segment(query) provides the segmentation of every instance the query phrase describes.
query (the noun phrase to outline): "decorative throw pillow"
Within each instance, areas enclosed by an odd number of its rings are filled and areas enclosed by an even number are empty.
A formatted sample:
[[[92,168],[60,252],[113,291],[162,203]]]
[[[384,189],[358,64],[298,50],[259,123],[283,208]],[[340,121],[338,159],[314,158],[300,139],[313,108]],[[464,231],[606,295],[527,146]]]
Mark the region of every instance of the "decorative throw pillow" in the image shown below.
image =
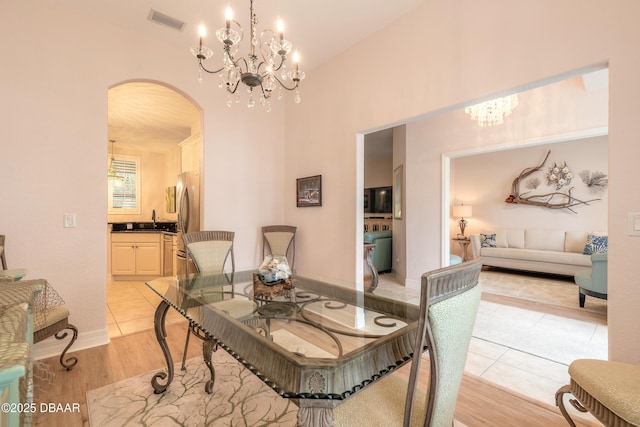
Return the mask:
[[[587,236],[587,241],[582,254],[591,255],[595,253],[608,253],[608,236],[604,235],[591,235],[591,234]]]
[[[497,247],[496,240],[496,234],[480,234],[481,244],[481,248],[490,247],[494,248]]]

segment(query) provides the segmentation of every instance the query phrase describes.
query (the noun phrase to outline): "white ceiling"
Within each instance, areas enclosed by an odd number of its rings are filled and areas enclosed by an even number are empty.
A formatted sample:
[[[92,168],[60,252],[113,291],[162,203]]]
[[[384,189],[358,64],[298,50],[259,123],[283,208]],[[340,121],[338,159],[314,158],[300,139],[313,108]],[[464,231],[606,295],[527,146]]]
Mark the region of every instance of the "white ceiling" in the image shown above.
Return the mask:
[[[157,84],[144,82],[133,82],[117,86],[109,90],[108,97],[108,139],[116,141],[119,148],[134,149],[142,149],[161,152],[176,148],[176,144],[191,136],[191,126],[199,124],[200,112],[188,99],[173,90]]]
[[[276,18],[282,18],[285,24],[285,36],[301,54],[300,68],[308,71],[391,23],[420,4],[425,0],[396,0],[392,1],[374,0],[254,0],[254,11],[259,19],[258,31],[275,27]],[[189,0],[185,1],[167,0],[120,0],[98,1],[76,0],[46,0],[57,6],[73,9],[133,32],[140,33],[155,41],[187,50],[196,44],[198,27],[202,22],[207,26],[209,35],[213,35],[216,29],[224,25],[224,9],[229,4],[234,11],[234,17],[243,27],[247,38],[250,0]],[[170,143],[183,140],[198,113],[185,105],[186,99],[161,86],[139,83],[113,88],[109,94],[109,139],[115,139],[121,146],[138,144],[142,141],[153,141],[158,143],[158,150]],[[185,22],[184,30],[180,31],[153,22],[148,19],[151,9]],[[214,37],[210,37],[204,42],[215,51],[220,50]]]

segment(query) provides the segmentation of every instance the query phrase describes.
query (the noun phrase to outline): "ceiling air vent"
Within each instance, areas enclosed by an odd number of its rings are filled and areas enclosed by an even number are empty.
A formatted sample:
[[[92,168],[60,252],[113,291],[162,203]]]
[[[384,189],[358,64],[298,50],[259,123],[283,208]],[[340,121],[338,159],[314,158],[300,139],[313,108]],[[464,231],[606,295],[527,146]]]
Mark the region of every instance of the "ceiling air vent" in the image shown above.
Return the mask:
[[[162,13],[152,9],[151,8],[148,18],[150,21],[181,31],[185,28],[186,23],[177,19]]]

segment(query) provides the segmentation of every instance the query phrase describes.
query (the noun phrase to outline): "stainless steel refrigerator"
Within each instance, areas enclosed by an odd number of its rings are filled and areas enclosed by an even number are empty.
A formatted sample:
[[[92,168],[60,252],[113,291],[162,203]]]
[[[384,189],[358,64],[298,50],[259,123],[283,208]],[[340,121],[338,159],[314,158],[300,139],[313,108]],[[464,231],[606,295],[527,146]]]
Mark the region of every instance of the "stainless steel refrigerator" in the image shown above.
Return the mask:
[[[184,172],[179,175],[176,190],[178,196],[177,251],[177,275],[185,274],[186,270],[186,257],[182,234],[187,232],[200,231],[200,204],[199,175],[193,172]],[[195,271],[194,267],[190,266],[189,271]]]

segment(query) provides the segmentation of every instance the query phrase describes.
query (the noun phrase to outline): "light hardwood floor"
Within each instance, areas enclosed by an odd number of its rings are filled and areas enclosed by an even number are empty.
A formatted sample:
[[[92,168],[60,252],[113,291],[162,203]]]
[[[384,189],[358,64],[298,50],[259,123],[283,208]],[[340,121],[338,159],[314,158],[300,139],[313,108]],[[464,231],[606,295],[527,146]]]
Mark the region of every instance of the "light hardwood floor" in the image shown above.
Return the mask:
[[[79,364],[69,373],[60,368],[57,358],[43,360],[55,374],[49,401],[56,403],[80,403],[81,413],[54,413],[40,414],[34,425],[51,426],[89,426],[86,405],[86,392],[90,390],[134,376],[164,368],[165,362],[150,324],[146,307],[140,315],[124,314],[127,310],[115,304],[117,297],[110,297],[113,327],[110,326],[112,340],[109,345],[71,353],[79,358]],[[460,392],[456,414],[456,419],[467,426],[567,426],[566,422],[557,409],[550,404],[512,390],[474,375],[465,374]],[[482,298],[494,302],[514,305],[568,317],[588,320],[589,314],[579,310],[566,309],[523,301],[519,299],[485,294]],[[182,356],[187,323],[176,318],[173,323],[167,325],[167,341],[176,362]],[[157,296],[148,294],[143,284],[130,284],[127,298],[138,298],[134,288],[155,308]],[[187,357],[201,357],[201,347],[198,340],[192,340]],[[579,426],[595,426],[601,424],[588,420],[580,420]],[[138,322],[127,324],[136,317],[146,318]],[[397,373],[408,376],[408,371],[404,368]],[[115,286],[124,288],[123,283]],[[135,332],[136,328],[143,331]]]

